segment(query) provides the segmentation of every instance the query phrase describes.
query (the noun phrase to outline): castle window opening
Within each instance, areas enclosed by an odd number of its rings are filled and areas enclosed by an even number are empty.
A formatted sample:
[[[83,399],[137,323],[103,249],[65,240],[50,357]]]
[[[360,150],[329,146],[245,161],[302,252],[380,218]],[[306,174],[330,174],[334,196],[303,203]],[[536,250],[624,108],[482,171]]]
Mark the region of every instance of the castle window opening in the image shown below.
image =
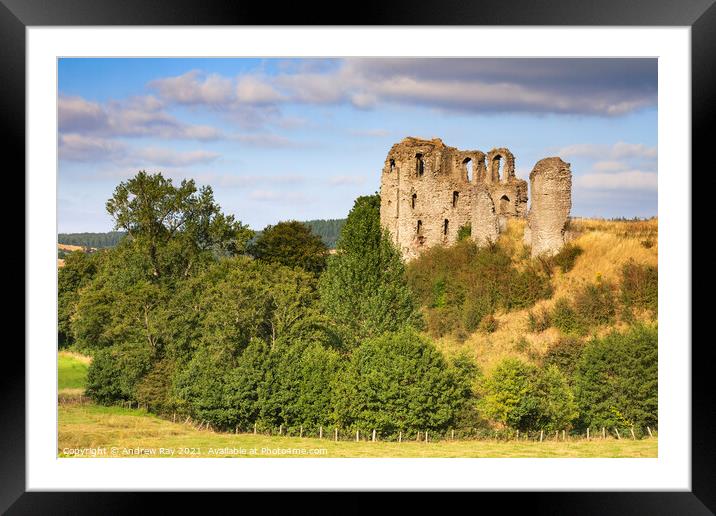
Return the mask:
[[[446,235],[448,234],[448,230],[449,224],[448,218],[444,220],[443,229],[443,234]]]
[[[466,159],[462,162],[465,168],[466,178],[468,182],[472,182],[473,172],[473,164],[471,158],[464,158]]]
[[[510,200],[508,196],[507,195],[503,195],[499,200],[499,204],[500,214],[507,214],[509,210]]]
[[[422,176],[424,173],[424,165],[423,154],[419,153],[417,154],[416,155],[416,172],[417,176]]]
[[[390,172],[393,173],[395,169],[395,161],[394,159],[390,159]]]
[[[457,191],[453,191],[452,200],[452,204],[453,208],[457,207],[458,203],[459,196],[459,192]]]
[[[498,155],[493,158],[492,163],[492,175],[495,181],[502,181],[502,157]]]
[[[423,234],[422,233],[422,221],[420,220],[417,221],[416,232],[419,235]]]
[[[411,201],[411,205],[413,209],[416,207],[417,195],[418,194],[414,193],[412,195]]]

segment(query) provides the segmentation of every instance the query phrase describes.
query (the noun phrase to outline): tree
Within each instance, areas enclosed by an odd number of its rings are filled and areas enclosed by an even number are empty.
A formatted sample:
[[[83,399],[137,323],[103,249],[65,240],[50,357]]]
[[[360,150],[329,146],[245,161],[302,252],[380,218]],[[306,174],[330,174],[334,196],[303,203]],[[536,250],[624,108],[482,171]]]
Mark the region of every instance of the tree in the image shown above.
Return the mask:
[[[198,190],[193,180],[183,180],[177,188],[161,174],[148,174],[141,170],[135,177],[117,186],[112,197],[106,204],[107,211],[115,220],[115,229],[126,231],[128,235],[148,257],[153,277],[157,279],[167,275],[174,277],[187,277],[205,252],[229,254],[244,253],[248,239],[253,235],[251,231],[231,216],[224,215],[214,200],[211,187],[205,186]]]
[[[375,429],[383,437],[397,437],[400,432],[445,430],[456,423],[458,417],[472,398],[471,382],[475,373],[475,368],[464,361],[454,365],[448,363],[432,343],[412,330],[404,330],[367,340],[352,352],[343,374],[337,378],[335,405],[337,423],[343,428],[358,429],[366,433]]]
[[[623,333],[613,332],[601,339],[594,339],[587,343],[578,362],[575,383],[575,392],[580,414],[580,422],[583,427],[644,426],[656,427],[658,420],[658,331],[656,326],[647,326],[637,325]]]
[[[96,275],[100,258],[100,253],[87,254],[81,251],[73,251],[66,256],[64,266],[58,270],[58,345],[63,348],[75,342],[71,329],[71,320],[76,308],[79,297],[79,290],[90,282]]]
[[[538,410],[539,414],[536,427],[549,432],[570,429],[578,414],[577,406],[573,394],[566,377],[556,365],[549,365],[538,374],[534,384],[535,394],[538,399]]]
[[[521,430],[527,430],[535,427],[539,414],[539,403],[538,398],[535,394],[534,383],[537,369],[531,365],[514,358],[508,358],[500,362],[490,376],[484,382],[484,395],[480,402],[480,410],[487,418],[504,425]]]
[[[309,227],[302,223],[295,221],[290,221],[267,226],[257,238],[249,247],[249,253],[257,259],[271,263],[276,263],[290,267],[299,267],[309,272],[318,273],[322,272],[326,266],[327,248],[319,236],[312,233]]]
[[[329,258],[327,269],[320,278],[319,287],[322,310],[341,326],[347,337],[355,343],[363,339],[373,337],[408,326],[418,327],[422,323],[412,293],[407,285],[404,265],[399,252],[392,243],[387,233],[380,225],[380,196],[373,195],[358,198],[349,214],[338,241],[336,254]]]

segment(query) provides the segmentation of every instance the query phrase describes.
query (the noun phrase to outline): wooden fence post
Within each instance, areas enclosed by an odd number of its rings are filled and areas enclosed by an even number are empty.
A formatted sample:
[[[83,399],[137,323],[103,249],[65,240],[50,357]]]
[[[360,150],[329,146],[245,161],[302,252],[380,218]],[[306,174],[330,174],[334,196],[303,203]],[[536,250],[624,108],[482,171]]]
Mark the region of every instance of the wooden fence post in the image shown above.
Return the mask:
[[[451,440],[454,440],[454,430],[455,429],[451,430]]]
[[[359,430],[356,430],[356,442],[360,441],[359,440]]]
[[[319,428],[319,439],[322,439],[323,437],[323,430],[321,425]]]
[[[602,438],[604,439],[606,438],[605,427],[602,427]]]
[[[587,440],[588,442],[590,438],[589,434],[590,430],[588,426],[587,431]]]
[[[426,429],[425,434],[425,443],[429,442],[428,441],[428,432]]]
[[[617,439],[620,439],[620,435],[617,428],[615,426],[615,430],[617,437]]]
[[[398,442],[401,443],[402,441],[402,431],[400,431],[399,434]]]
[[[420,440],[420,431],[417,431],[416,440],[418,443]]]
[[[630,429],[631,435],[634,440],[636,439],[635,436],[635,434],[633,426]]]
[[[282,424],[280,424],[279,431],[279,435],[282,435]]]
[[[519,441],[519,437],[520,433],[519,429],[517,429],[516,439]]]
[[[653,438],[653,435],[651,430],[649,426],[647,426],[647,430],[649,434],[650,438]]]
[[[298,437],[302,438],[303,432],[303,425],[301,425],[300,428],[300,436]]]
[[[376,440],[376,431],[377,430],[373,429],[372,436],[372,442],[375,442]]]
[[[338,440],[338,429],[337,426],[334,430],[334,439],[336,443]]]
[[[540,433],[540,442],[544,441],[543,440],[543,430],[541,430]]]
[[[562,432],[562,440],[565,441],[566,439],[566,432],[564,429]]]
[[[176,412],[174,412],[173,415],[173,421],[175,424],[176,420]]]

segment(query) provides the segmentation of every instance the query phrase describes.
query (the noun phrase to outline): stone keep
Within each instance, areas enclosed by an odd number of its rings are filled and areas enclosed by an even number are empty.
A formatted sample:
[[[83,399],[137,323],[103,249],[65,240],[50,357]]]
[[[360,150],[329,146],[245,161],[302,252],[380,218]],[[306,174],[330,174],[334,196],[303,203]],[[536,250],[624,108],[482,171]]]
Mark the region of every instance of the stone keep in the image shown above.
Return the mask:
[[[424,250],[434,245],[449,245],[456,241],[459,227],[471,224],[473,238],[481,245],[495,241],[506,219],[510,217],[525,217],[527,209],[527,182],[515,177],[514,156],[507,148],[497,148],[486,154],[478,150],[461,150],[446,145],[438,138],[428,140],[409,137],[392,146],[385,161],[381,179],[381,223],[390,233],[394,242],[406,260],[414,258]]]
[[[571,206],[571,195],[572,177],[569,164],[557,157],[549,157],[538,161],[530,174],[531,205],[527,219],[528,223],[525,233],[525,243],[531,245],[531,253],[532,257],[543,255],[551,256],[557,253],[565,243],[565,234]]]

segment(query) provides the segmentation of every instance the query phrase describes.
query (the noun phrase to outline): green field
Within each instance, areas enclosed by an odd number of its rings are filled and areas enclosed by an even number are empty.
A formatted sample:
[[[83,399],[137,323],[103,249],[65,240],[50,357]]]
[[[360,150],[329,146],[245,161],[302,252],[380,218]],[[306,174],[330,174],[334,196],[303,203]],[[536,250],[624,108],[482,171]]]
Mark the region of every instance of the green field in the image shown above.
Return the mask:
[[[89,362],[88,357],[68,352],[60,352],[58,355],[58,388],[60,391],[67,390],[84,390]]]
[[[511,442],[491,440],[472,441],[404,442],[333,441],[327,435],[325,439],[219,433],[208,430],[198,430],[181,422],[174,423],[147,413],[143,410],[114,407],[104,407],[88,404],[62,404],[59,411],[59,428],[58,457],[76,456],[77,450],[104,448],[107,453],[102,457],[112,457],[111,448],[118,448],[116,457],[215,457],[424,457],[511,457],[515,458],[538,457],[657,457],[657,439],[632,440],[607,438],[588,441],[582,439],[562,441],[547,440],[541,443],[532,441]],[[160,454],[162,448],[175,450],[174,455]]]

